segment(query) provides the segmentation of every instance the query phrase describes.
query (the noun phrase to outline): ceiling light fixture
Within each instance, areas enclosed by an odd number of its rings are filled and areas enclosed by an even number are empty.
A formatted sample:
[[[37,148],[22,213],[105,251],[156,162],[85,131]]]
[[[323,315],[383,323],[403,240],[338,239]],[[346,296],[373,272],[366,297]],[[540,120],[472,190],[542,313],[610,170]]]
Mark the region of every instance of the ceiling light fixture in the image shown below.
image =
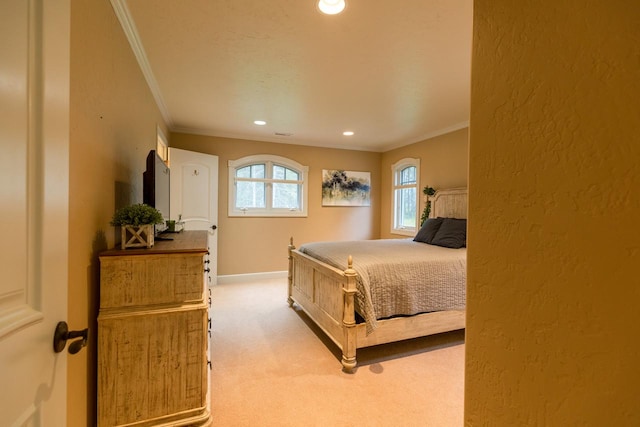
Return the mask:
[[[347,131],[343,132],[343,135],[346,136],[353,136],[354,134],[354,132],[352,131]]]
[[[261,126],[266,125],[266,121],[260,120],[256,120],[255,119],[254,124]]]
[[[346,5],[345,0],[319,0],[318,4],[318,8],[322,13],[330,15],[334,15],[340,13],[345,9]]]

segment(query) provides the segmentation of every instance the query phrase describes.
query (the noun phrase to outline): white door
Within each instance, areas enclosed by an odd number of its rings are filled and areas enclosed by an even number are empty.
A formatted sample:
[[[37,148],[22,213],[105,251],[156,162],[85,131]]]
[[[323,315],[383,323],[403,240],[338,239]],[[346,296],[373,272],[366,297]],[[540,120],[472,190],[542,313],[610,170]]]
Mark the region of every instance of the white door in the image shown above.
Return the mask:
[[[54,353],[53,336],[57,322],[66,319],[67,307],[69,132],[69,53],[70,7],[69,0],[2,0],[0,11],[0,150],[0,196],[3,219],[0,267],[0,424],[4,426],[65,426],[66,422],[67,352]]]
[[[207,230],[209,234],[209,285],[215,285],[217,280],[217,229],[218,207],[218,156],[211,155],[169,147],[170,182],[170,218],[176,220],[181,219],[185,225],[185,230]]]

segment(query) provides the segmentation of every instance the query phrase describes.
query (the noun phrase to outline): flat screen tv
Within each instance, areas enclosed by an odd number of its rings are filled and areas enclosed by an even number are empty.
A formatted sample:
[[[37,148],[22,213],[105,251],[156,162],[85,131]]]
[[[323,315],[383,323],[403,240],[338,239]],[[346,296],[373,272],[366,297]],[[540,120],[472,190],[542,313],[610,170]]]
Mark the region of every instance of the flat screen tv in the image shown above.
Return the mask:
[[[155,150],[151,150],[146,159],[146,169],[143,175],[143,203],[156,208],[161,212],[165,221],[170,219],[170,172],[169,168],[160,157]],[[167,226],[164,224],[156,224],[155,229],[156,235],[166,230]]]

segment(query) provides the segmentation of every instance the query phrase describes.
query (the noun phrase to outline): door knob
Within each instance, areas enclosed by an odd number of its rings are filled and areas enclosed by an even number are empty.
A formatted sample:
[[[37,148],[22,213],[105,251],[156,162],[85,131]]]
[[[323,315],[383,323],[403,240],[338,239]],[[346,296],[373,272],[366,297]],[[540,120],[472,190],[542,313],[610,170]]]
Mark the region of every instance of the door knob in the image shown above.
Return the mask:
[[[210,227],[212,230],[216,230],[217,229],[217,225],[213,225]]]
[[[54,352],[58,353],[63,351],[66,345],[68,340],[72,339],[79,338],[71,343],[68,350],[70,354],[76,354],[87,345],[89,331],[87,327],[83,330],[75,331],[69,331],[67,323],[62,321],[57,324],[54,334],[53,344]]]

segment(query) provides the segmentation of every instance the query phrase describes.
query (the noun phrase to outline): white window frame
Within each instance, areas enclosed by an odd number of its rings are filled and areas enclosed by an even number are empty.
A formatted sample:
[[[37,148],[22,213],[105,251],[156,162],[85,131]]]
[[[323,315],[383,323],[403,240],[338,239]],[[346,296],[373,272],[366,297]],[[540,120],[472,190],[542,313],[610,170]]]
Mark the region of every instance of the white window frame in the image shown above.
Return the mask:
[[[253,155],[234,160],[228,160],[228,217],[306,217],[308,209],[308,167],[300,164],[290,159],[284,157],[273,155]],[[240,179],[236,177],[236,170],[255,164],[265,164],[266,170],[264,179],[247,179],[251,181],[261,181],[266,183],[265,193],[266,203],[266,208],[236,208],[236,183]],[[284,183],[288,184],[297,183],[300,185],[300,209],[280,209],[272,207],[272,183]],[[276,180],[271,177],[274,164],[296,171],[302,179],[298,181],[286,180]]]
[[[392,175],[391,196],[391,233],[408,236],[414,236],[419,228],[420,204],[419,206],[420,194],[419,188],[420,182],[420,158],[403,158],[391,166]],[[399,190],[414,187],[416,190],[416,210],[415,227],[407,227],[399,225],[398,217],[401,212],[401,208],[398,204],[398,199],[396,193]],[[401,171],[410,166],[416,167],[416,184],[400,185],[399,182]]]

